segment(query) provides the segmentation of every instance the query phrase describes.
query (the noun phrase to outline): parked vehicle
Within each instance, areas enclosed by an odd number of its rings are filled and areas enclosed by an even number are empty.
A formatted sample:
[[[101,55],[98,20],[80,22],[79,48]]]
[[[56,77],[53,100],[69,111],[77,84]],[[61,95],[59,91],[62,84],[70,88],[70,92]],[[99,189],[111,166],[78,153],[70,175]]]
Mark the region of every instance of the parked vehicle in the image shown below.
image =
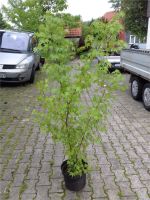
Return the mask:
[[[112,72],[117,69],[121,71],[122,69],[121,65],[120,64],[120,54],[111,54],[107,56],[102,57],[104,56],[98,57],[97,58],[98,62],[102,60],[108,60],[106,61],[110,62],[111,66],[109,69],[110,72]]]
[[[135,100],[139,100],[142,99],[144,106],[149,112],[150,110],[150,50],[145,50],[135,49],[137,50],[130,49],[126,49],[121,52],[121,64],[123,68],[131,74],[130,83],[131,81],[131,92],[132,96]]]
[[[130,45],[129,48],[132,49],[146,49],[146,43],[134,43]]]
[[[40,55],[37,53],[33,52],[33,50],[37,43],[33,33],[25,32],[21,32],[4,30],[0,30],[0,82],[24,82],[28,81],[31,83],[35,82],[34,81],[35,75],[35,70],[40,68]]]

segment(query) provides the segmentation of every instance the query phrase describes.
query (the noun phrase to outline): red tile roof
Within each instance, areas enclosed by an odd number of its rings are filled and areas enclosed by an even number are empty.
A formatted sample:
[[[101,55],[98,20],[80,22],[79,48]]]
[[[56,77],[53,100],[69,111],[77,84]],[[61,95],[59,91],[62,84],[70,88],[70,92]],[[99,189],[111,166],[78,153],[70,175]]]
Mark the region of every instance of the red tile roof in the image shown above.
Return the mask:
[[[112,19],[116,14],[116,12],[114,11],[108,11],[110,12],[106,12],[103,16],[104,19],[108,21],[111,21]]]
[[[68,30],[67,29],[67,33],[65,37],[68,38],[78,38],[82,36],[82,29],[80,28],[73,28]]]
[[[111,11],[107,12],[104,14],[102,18],[109,22],[110,21],[111,21],[113,17],[117,14],[115,11]],[[126,41],[125,40],[126,36],[125,34],[125,31],[123,30],[121,31],[120,31],[119,35],[119,39],[122,40]],[[123,24],[122,20],[119,20],[119,23]]]

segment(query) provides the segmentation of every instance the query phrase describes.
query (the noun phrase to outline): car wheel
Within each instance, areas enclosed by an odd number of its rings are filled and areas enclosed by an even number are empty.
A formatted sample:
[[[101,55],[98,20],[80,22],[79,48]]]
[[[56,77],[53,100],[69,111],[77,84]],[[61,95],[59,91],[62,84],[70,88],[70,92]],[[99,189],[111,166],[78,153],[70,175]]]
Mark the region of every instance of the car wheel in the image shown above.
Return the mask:
[[[150,83],[148,83],[144,85],[142,99],[143,99],[143,103],[146,110],[150,111]]]
[[[142,94],[143,84],[142,80],[137,77],[132,77],[131,80],[131,92],[133,99],[138,100],[140,100],[142,98]]]
[[[39,63],[36,69],[36,70],[40,70],[41,67],[41,63]]]
[[[40,64],[43,66],[45,63],[45,58],[41,57],[40,60]]]
[[[35,77],[35,70],[33,66],[30,78],[29,83],[32,83],[30,84],[34,83]]]

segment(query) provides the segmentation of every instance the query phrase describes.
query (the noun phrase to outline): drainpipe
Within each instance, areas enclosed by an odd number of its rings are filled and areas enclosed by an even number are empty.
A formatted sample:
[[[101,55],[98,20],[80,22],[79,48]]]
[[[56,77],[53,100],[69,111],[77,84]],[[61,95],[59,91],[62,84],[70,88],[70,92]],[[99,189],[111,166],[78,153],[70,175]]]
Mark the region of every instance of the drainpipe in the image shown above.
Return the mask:
[[[147,40],[146,49],[150,49],[150,18],[149,16],[148,23],[148,27],[147,36]]]

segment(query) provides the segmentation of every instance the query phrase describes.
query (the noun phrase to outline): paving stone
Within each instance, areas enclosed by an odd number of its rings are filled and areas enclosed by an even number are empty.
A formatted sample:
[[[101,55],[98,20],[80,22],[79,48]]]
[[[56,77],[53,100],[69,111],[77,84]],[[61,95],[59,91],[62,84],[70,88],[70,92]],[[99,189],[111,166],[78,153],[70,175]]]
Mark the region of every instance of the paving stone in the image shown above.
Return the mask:
[[[53,167],[52,169],[52,173],[51,178],[54,179],[58,179],[63,178],[62,171],[61,173],[61,168],[59,167]]]
[[[32,160],[31,164],[31,168],[41,168],[41,164],[40,161],[42,161],[38,159],[36,160]]]
[[[128,151],[127,151],[129,158],[133,159],[131,158],[133,158],[137,159],[138,157],[138,156],[135,151],[134,153],[134,150],[130,150]]]
[[[131,164],[131,162],[128,156],[123,156],[119,158],[120,163],[123,164]]]
[[[17,173],[20,174],[21,174],[25,173],[27,168],[29,167],[29,163],[20,163],[19,166],[18,170],[17,168]]]
[[[115,181],[117,182],[124,181],[128,181],[127,177],[125,175],[125,171],[123,170],[115,170],[113,171],[115,175]]]
[[[26,179],[35,180],[36,180],[40,177],[38,175],[39,169],[40,168],[29,168],[29,171],[27,176]]]
[[[8,165],[4,168],[9,169],[16,169],[17,160],[16,159],[14,160],[9,160],[8,163]]]
[[[101,146],[97,145],[93,146],[95,147],[95,151],[96,155],[100,155],[98,154],[102,155],[105,155],[103,151],[102,144]],[[107,136],[107,141],[104,142],[110,141],[109,140]],[[102,136],[101,135],[101,137],[102,137]]]
[[[150,186],[150,180],[148,181],[142,181],[142,182],[147,189],[147,191],[150,197],[150,189],[149,184]]]
[[[91,184],[93,191],[92,198],[101,198],[106,197],[106,195],[104,189],[104,184],[100,182],[91,182]]]
[[[140,200],[149,200],[150,198],[150,197],[147,192],[147,189],[145,188],[142,188],[138,189],[134,189],[134,190],[137,194],[137,195]]]
[[[39,173],[38,177],[39,175],[39,180],[37,184],[39,186],[49,186],[50,184],[50,179],[49,181],[50,177],[49,179],[49,173]]]
[[[91,171],[100,171],[100,164],[99,164],[97,159],[93,156],[94,158],[94,160],[91,156],[91,160],[88,156],[87,162],[89,167]]]
[[[92,193],[88,192],[78,192],[78,197],[82,200],[93,200],[92,195]]]
[[[128,196],[126,197],[121,197],[121,200],[138,200],[137,196]]]
[[[117,155],[126,155],[126,152],[124,151],[122,146],[117,147],[119,146],[115,146],[114,148]]]
[[[107,177],[103,177],[105,185],[104,186],[105,190],[118,189],[118,187],[116,183],[115,182],[115,176],[105,176]]]
[[[19,199],[19,195],[20,187],[13,187],[10,189],[9,198],[11,200],[18,200]]]
[[[13,180],[13,176],[14,170],[12,169],[9,169],[5,170],[5,171],[3,175],[3,180],[6,181],[12,181]]]
[[[64,194],[65,193],[50,193],[49,196],[50,200],[58,200],[65,199],[63,198]]]
[[[143,146],[139,146],[138,144],[138,146],[134,146],[134,148],[138,155],[145,154],[146,153],[142,147]]]
[[[42,160],[40,172],[44,173],[42,172],[46,173],[49,173],[52,169],[51,164],[50,166],[50,162],[43,162]]]
[[[49,193],[49,187],[47,186],[38,186],[37,189],[37,194],[35,200],[50,200]]]
[[[102,184],[103,180],[101,176],[100,177],[100,172],[96,171],[91,171],[90,175],[89,175],[92,182],[101,182]]]
[[[25,183],[27,187],[25,191],[24,190],[23,194],[36,194],[36,188],[37,180],[25,180]]]
[[[145,168],[144,164],[143,164],[141,159],[139,157],[138,159],[134,159],[133,161],[135,170],[136,169],[145,169]]]
[[[51,193],[58,193],[56,192],[61,193],[63,192],[63,182],[62,184],[63,180],[61,179],[51,179],[51,187],[49,191]]]
[[[21,186],[22,182],[23,184],[24,176],[26,175],[22,174],[15,174],[14,180],[13,183],[13,187],[16,187],[19,186],[17,187]]]
[[[0,181],[0,194],[1,194],[5,191],[8,186],[8,184],[11,182],[7,181]]]
[[[120,189],[122,196],[125,197],[136,196],[135,192],[131,190],[130,183],[131,182],[119,182],[118,185]]]
[[[134,169],[134,165],[132,163],[130,164],[126,163],[128,164],[124,164],[123,166],[125,170],[125,174],[130,175],[137,175],[138,174],[137,170]]]
[[[45,151],[43,152],[48,153],[51,155],[52,154],[53,156],[54,149],[54,145],[50,144],[49,143],[47,140],[46,144]],[[50,141],[51,141],[51,140],[50,139]]]
[[[55,147],[55,156],[59,156],[63,157],[64,155],[64,148],[62,144],[58,143],[57,143]]]
[[[116,158],[111,158],[109,161],[111,165],[111,170],[114,170],[123,169],[123,168],[120,163],[120,160]]]
[[[140,180],[150,180],[150,174],[148,173],[148,169],[137,169],[137,173],[138,172],[140,176]]]
[[[31,154],[33,151],[33,145],[31,146],[29,145],[28,147],[27,144],[24,152],[27,154]]]
[[[103,150],[106,151],[113,151],[113,149],[111,145],[112,144],[107,143],[103,143],[102,146],[103,146]]]
[[[143,163],[150,163],[150,154],[149,156],[146,152],[145,154],[140,154],[140,156],[142,159]]]
[[[121,198],[119,196],[119,190],[110,189],[112,190],[107,190],[108,199],[115,200],[120,200]]]
[[[53,153],[54,152],[48,153],[50,152],[45,152],[47,153],[44,153],[43,157],[45,157],[41,160],[44,162],[48,162],[51,161]]]
[[[108,198],[92,198],[92,200],[108,200]]]
[[[76,192],[71,192],[73,191],[66,190],[65,193],[64,200],[79,200],[79,199]]]
[[[98,154],[97,157],[99,165],[105,165],[110,163],[108,161],[106,155],[105,156],[101,155]]]
[[[92,189],[91,182],[89,174],[87,174],[86,179],[86,184],[84,188],[82,190],[83,193],[86,192],[84,193],[88,192],[92,192]]]
[[[130,175],[132,176],[128,176],[130,180],[131,184],[131,188],[138,188],[136,189],[140,188],[143,188],[144,186],[141,182],[139,178],[139,176],[135,175]]]
[[[31,200],[35,198],[36,196],[36,194],[28,194],[24,193],[23,195],[22,193],[21,199],[24,200]]]
[[[37,153],[39,152],[35,153],[32,155],[32,163],[36,163],[40,161],[41,159],[42,161],[42,153]]]
[[[53,159],[54,165],[52,166],[59,167],[60,167],[64,159],[64,157],[60,156],[54,156]]]
[[[103,174],[103,176],[110,176],[108,175],[113,176],[114,175],[110,168],[110,165],[100,165],[101,174]]]

